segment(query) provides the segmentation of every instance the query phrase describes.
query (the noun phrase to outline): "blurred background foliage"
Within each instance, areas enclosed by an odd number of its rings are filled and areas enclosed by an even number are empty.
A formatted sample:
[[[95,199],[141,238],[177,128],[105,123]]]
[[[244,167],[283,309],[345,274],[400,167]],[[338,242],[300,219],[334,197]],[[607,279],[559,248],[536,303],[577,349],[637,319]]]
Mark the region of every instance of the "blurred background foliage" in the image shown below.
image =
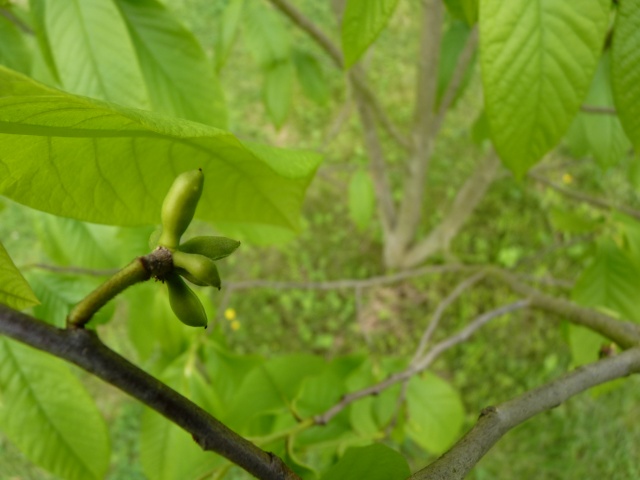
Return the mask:
[[[373,366],[403,361],[413,353],[434,309],[461,279],[459,273],[431,275],[373,287],[317,290],[304,285],[341,279],[362,279],[387,273],[382,262],[382,236],[366,171],[368,160],[361,141],[361,127],[341,74],[307,36],[295,29],[263,1],[245,0],[245,16],[232,31],[238,1],[176,0],[166,5],[196,36],[215,65],[227,103],[229,130],[244,139],[322,151],[325,159],[308,191],[299,236],[276,234],[266,242],[245,241],[238,252],[220,265],[223,282],[232,285],[245,280],[300,283],[301,288],[257,287],[205,295],[207,308],[215,323],[212,336],[235,355],[248,355],[231,362],[251,362],[251,356],[312,353],[331,360],[351,355],[367,357]],[[593,283],[610,275],[629,276],[627,259],[638,262],[638,221],[572,199],[530,177],[517,182],[505,171],[490,190],[440,261],[455,259],[465,263],[500,265],[521,274],[556,280],[549,291],[589,305]],[[640,407],[635,399],[640,380],[632,377],[593,394],[583,394],[511,431],[469,475],[476,480],[520,478],[571,479],[640,478],[636,447],[640,442]],[[511,398],[597,356],[600,340],[585,338],[546,314],[529,311],[491,322],[468,341],[448,351],[430,369],[458,390],[465,410],[462,429],[470,428],[482,408]],[[153,228],[128,229],[91,225],[34,212],[2,198],[0,217],[0,239],[43,303],[33,313],[61,326],[68,309],[105,276],[54,272],[37,267],[41,264],[97,270],[118,268],[134,256],[145,253]],[[153,372],[171,372],[167,364],[188,354],[197,334],[170,319],[165,298],[148,284],[131,291],[100,313],[98,329],[107,343]],[[474,167],[484,146],[481,118],[482,91],[476,65],[439,136],[429,177],[430,188],[425,199],[427,217],[421,230],[426,232],[441,219],[443,211]],[[416,1],[401,2],[389,25],[364,59],[372,83],[393,120],[401,125],[410,122],[418,25],[411,16]],[[632,208],[640,208],[637,160],[623,151],[615,159],[577,149],[570,138],[537,168],[556,184]],[[110,388],[80,373],[110,425],[113,445],[109,480],[145,479],[138,440],[140,425],[153,422],[141,407]],[[447,312],[435,339],[446,338],[478,314],[513,299],[507,288],[481,284],[467,291]],[[45,479],[55,478],[32,465],[6,439],[0,436],[0,478]],[[327,31],[335,31],[335,20],[327,2],[300,0],[296,4]],[[391,442],[407,456],[413,469],[425,464],[428,455],[414,439],[392,437]],[[403,172],[403,154],[383,135],[393,185]],[[607,298],[611,309],[637,316],[636,303]],[[466,28],[449,15],[447,25],[454,50],[457,36]],[[213,226],[201,223],[192,227],[191,234],[217,234]],[[264,46],[255,29],[268,30],[274,44]],[[583,113],[571,135],[591,126]],[[231,467],[226,478],[247,478],[242,472]]]

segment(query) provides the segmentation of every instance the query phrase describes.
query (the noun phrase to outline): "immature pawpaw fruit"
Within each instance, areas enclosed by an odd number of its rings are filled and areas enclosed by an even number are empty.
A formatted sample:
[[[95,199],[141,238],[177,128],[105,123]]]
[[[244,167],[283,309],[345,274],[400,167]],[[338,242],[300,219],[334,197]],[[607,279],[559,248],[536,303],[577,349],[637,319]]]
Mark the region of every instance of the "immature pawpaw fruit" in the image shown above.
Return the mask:
[[[179,250],[183,252],[203,255],[214,261],[222,259],[228,256],[236,250],[240,246],[240,242],[229,238],[218,236],[198,236],[190,239],[179,246]]]
[[[213,286],[219,289],[221,288],[221,282],[217,267],[211,259],[203,255],[187,253],[178,250],[173,253],[173,264],[177,272],[196,285],[205,286]]]
[[[172,249],[178,248],[180,238],[187,228],[192,220],[199,200],[202,193],[204,177],[203,172],[199,169],[180,174],[175,180],[168,192],[164,200],[161,211],[162,231],[158,243],[160,245]]]
[[[189,326],[198,327],[207,327],[207,321],[206,314],[202,304],[197,296],[186,284],[178,274],[174,272],[168,275],[165,280],[168,287],[170,305],[173,311],[181,322]]]

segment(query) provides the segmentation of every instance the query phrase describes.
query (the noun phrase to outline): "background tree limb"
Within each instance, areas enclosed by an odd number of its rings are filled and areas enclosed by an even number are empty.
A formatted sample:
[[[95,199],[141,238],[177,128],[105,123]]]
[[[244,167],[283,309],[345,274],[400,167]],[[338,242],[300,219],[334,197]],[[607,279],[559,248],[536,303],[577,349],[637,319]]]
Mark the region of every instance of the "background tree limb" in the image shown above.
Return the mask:
[[[640,347],[634,347],[616,356],[606,358],[594,363],[583,366],[555,380],[500,405],[488,407],[483,410],[475,426],[447,452],[436,461],[411,476],[409,480],[454,480],[464,478],[477,463],[505,433],[530,418],[540,413],[554,408],[573,396],[597,385],[635,373],[640,372]]]

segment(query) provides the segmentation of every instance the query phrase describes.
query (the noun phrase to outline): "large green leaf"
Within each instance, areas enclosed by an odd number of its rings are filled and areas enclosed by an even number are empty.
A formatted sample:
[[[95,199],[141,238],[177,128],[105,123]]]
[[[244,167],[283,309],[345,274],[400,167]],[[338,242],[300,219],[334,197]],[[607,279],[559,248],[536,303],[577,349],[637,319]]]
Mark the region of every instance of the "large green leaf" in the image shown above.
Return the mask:
[[[131,36],[137,57],[149,94],[152,110],[222,128],[226,127],[226,112],[220,88],[212,66],[194,36],[176,20],[174,15],[170,14],[163,5],[156,0],[116,0]]]
[[[47,40],[63,88],[71,92],[114,102],[131,107],[149,108],[149,100],[144,80],[137,61],[132,41],[118,9],[112,0],[33,0],[35,14],[43,17],[36,20],[36,24],[44,26]]]
[[[375,40],[386,25],[398,4],[398,0],[348,0],[343,15],[341,37],[344,56],[345,68],[352,66]]]
[[[517,176],[521,176],[556,144],[565,133],[578,110],[591,82],[601,51],[609,21],[610,0],[576,0],[571,2],[550,0],[480,0],[480,47],[486,111],[491,127],[493,142],[503,161]]]
[[[578,156],[582,156],[587,153],[591,153],[602,167],[609,167],[617,163],[627,152],[631,146],[629,141],[624,132],[619,119],[614,115],[587,113],[579,113],[575,119],[567,135],[567,139],[572,152]],[[592,106],[607,107],[613,107],[613,99],[611,90],[610,71],[610,56],[606,53],[601,59],[586,99],[585,103]]]
[[[260,365],[246,375],[242,384],[236,392],[235,400],[232,404],[232,411],[229,416],[229,422],[232,428],[243,431],[247,429],[252,419],[261,415],[288,412],[299,392],[304,379],[321,373],[326,367],[324,360],[317,356],[300,354],[275,357]]]
[[[381,444],[375,444],[364,447],[352,448],[348,449],[340,461],[331,468],[322,476],[322,480],[352,480],[356,479],[379,480],[401,480],[406,478],[410,475],[410,471],[407,461],[402,455],[386,446]]]
[[[637,264],[627,253],[622,250],[611,240],[605,239],[598,246],[598,251],[593,263],[582,273],[575,286],[573,293],[575,300],[582,305],[610,309],[617,312],[627,319],[640,321],[640,312],[638,298],[638,293],[640,286],[640,269]]]
[[[31,69],[30,60],[30,54],[23,36],[16,26],[7,18],[0,16],[0,64],[4,65],[24,73],[29,74]]]
[[[615,26],[612,47],[612,79],[615,104],[623,126],[627,134],[636,147],[640,149],[640,67],[640,7],[640,0],[620,0],[618,13]]]
[[[31,288],[14,264],[0,241],[0,302],[10,307],[17,309],[22,309],[40,303]]]
[[[0,193],[32,207],[55,214],[98,223],[129,225],[157,223],[163,198],[177,173],[201,167],[205,174],[205,186],[197,216],[205,220],[265,224],[293,229],[297,228],[300,207],[305,191],[320,160],[318,154],[281,150],[240,141],[230,133],[200,124],[147,112],[129,109],[57,91],[0,66],[0,137],[3,147],[3,157],[0,163]]]
[[[440,453],[450,446],[457,436],[464,420],[464,408],[458,392],[446,381],[431,373],[427,373],[419,377],[412,378],[407,389],[407,397],[408,419],[406,430],[410,437],[427,451],[434,453]]]
[[[108,430],[105,423],[93,401],[82,385],[61,360],[4,338],[0,338],[0,390],[2,397],[0,408],[0,428],[24,453],[30,460],[66,480],[103,479],[108,469],[110,451]]]

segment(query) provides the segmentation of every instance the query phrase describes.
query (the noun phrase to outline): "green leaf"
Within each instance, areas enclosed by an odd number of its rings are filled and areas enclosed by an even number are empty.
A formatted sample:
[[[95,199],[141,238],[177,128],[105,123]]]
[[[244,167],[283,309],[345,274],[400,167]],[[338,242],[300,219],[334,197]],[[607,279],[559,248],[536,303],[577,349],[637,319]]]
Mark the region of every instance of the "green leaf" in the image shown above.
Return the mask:
[[[1,242],[0,243],[0,303],[4,304],[12,308],[20,310],[39,303],[38,299],[24,278],[14,264]]]
[[[598,225],[598,223],[585,217],[584,213],[580,214],[577,210],[562,209],[557,207],[553,207],[548,211],[549,218],[554,229],[563,232],[574,234],[593,232]]]
[[[31,56],[23,36],[16,26],[7,18],[0,16],[0,64],[4,65],[8,67],[29,75],[31,68]]]
[[[141,358],[145,360],[155,354],[164,359],[174,359],[188,349],[193,331],[184,327],[173,314],[169,304],[167,290],[162,285],[147,283],[125,292],[125,296],[129,301],[129,318],[127,324],[129,337]]]
[[[142,423],[140,435],[140,461],[147,478],[161,480],[175,480],[198,479],[208,474],[226,462],[224,458],[211,452],[203,451],[190,434],[154,411],[146,408],[142,418]],[[183,356],[175,361],[162,376],[162,380],[185,396],[202,405],[202,402],[194,398],[194,392],[200,388],[195,386],[196,377],[203,381],[199,372],[189,367],[189,356]]]
[[[85,277],[74,276],[38,271],[40,272],[28,272],[27,277],[35,293],[42,303],[33,308],[33,314],[36,318],[62,329],[66,324],[66,318],[72,307],[102,283],[107,278]],[[115,301],[111,301],[97,312],[92,318],[90,327],[108,322],[115,312]]]
[[[109,437],[106,425],[95,404],[83,386],[60,359],[0,337],[0,390],[2,397],[0,408],[0,430],[34,463],[67,480],[103,479],[107,472],[110,453]]]
[[[446,90],[451,82],[459,57],[466,45],[471,30],[467,24],[461,21],[453,21],[442,38],[441,51],[439,59],[438,72],[437,99],[436,108],[438,108]],[[466,87],[471,77],[472,70],[471,61],[466,70],[462,81],[458,89],[455,93],[453,104],[454,104]]]
[[[119,266],[114,256],[116,243],[113,237],[117,231],[112,227],[90,224],[68,218],[56,217],[38,212],[34,212],[36,219],[36,227],[44,249],[51,260],[60,265],[100,269],[113,268]]]
[[[623,127],[636,148],[640,148],[640,70],[638,66],[640,62],[640,2],[636,0],[620,0],[614,31],[612,45],[612,82],[615,105]]]
[[[597,253],[593,262],[582,274],[576,283],[573,293],[574,299],[583,306],[604,308],[614,310],[626,319],[640,321],[640,313],[637,302],[640,285],[640,269],[637,263],[631,258],[612,241],[604,238],[599,244]]]
[[[610,342],[606,338],[594,332],[590,329],[571,324],[569,327],[569,343],[571,351],[573,363],[576,366],[582,365],[596,361],[599,357],[599,352],[603,344]]]
[[[237,391],[230,417],[230,423],[232,427],[240,430],[246,429],[252,419],[261,415],[278,413],[289,410],[300,389],[305,378],[321,373],[326,367],[324,360],[317,356],[300,354],[296,355],[291,354],[273,358],[256,368],[246,376],[241,386]]]
[[[410,471],[407,461],[402,455],[386,446],[381,444],[373,444],[365,447],[353,448],[349,448],[339,462],[332,467],[322,476],[322,480],[352,480],[356,479],[379,480],[402,480],[406,478],[410,475]]]
[[[290,60],[275,63],[271,65],[265,70],[264,94],[264,102],[268,113],[271,120],[278,129],[283,125],[287,118],[291,107],[293,91],[293,66]]]
[[[55,214],[98,223],[125,225],[153,224],[159,221],[162,201],[177,173],[201,167],[205,174],[205,186],[196,216],[209,221],[241,222],[272,225],[296,230],[298,224],[300,207],[307,187],[321,158],[312,152],[286,151],[240,141],[231,134],[212,127],[141,111],[124,108],[54,90],[0,66],[0,104],[0,137],[3,147],[3,161],[0,165],[0,193],[28,206]]]
[[[398,0],[347,0],[342,22],[341,38],[344,57],[345,68],[349,68],[363,55],[366,50],[376,39],[388,22],[398,4]]]
[[[308,417],[313,415],[317,415],[322,413],[337,403],[345,392],[344,382],[333,369],[327,369],[316,375],[308,377],[302,382],[300,391],[294,403],[295,409],[302,417]]]
[[[248,374],[264,361],[256,355],[242,355],[236,354],[217,344],[210,342],[204,352],[206,356],[205,365],[206,371],[212,382],[217,395],[221,399],[224,410],[213,412],[222,417],[227,414],[246,375]]]
[[[543,0],[480,0],[480,47],[486,111],[491,127],[493,144],[505,164],[520,178],[556,144],[565,133],[578,110],[591,82],[601,51],[609,21],[610,0],[577,0],[573,2],[551,2]]]
[[[478,14],[479,0],[445,0],[445,3],[450,13],[455,17],[466,22],[470,26],[476,23],[478,18]]]
[[[370,176],[366,171],[358,170],[352,177],[349,184],[348,196],[349,202],[349,211],[351,218],[361,232],[365,230],[371,222],[375,209],[375,196],[373,184]]]
[[[244,4],[244,0],[230,0],[222,14],[219,27],[219,33],[217,38],[215,59],[216,67],[218,71],[223,67],[225,63],[234,41],[237,35],[238,27],[242,14]]]
[[[322,105],[328,101],[330,94],[329,88],[325,77],[318,61],[314,55],[301,50],[295,50],[293,58],[298,80],[305,95],[315,102]]]
[[[573,153],[580,157],[590,153],[594,156],[599,165],[604,168],[615,165],[625,156],[631,145],[623,130],[622,126],[618,117],[614,115],[581,112],[575,119],[567,136],[568,143]],[[591,106],[608,107],[613,107],[613,98],[611,90],[610,71],[610,57],[606,52],[602,57],[587,96],[584,103]]]
[[[374,398],[370,396],[361,399],[349,406],[349,418],[353,430],[363,437],[373,439],[378,433],[380,429],[375,420],[373,408],[374,402]]]
[[[427,451],[436,454],[442,453],[455,441],[464,421],[464,408],[458,392],[446,381],[431,373],[426,373],[421,376],[412,378],[408,385],[407,396],[408,419],[406,429],[407,435]]]
[[[116,4],[119,8],[126,23],[148,91],[152,110],[222,128],[227,126],[227,115],[221,90],[211,65],[204,52],[192,33],[175,20],[175,16],[156,0],[116,0]]]
[[[250,1],[244,9],[245,15],[245,23],[243,32],[245,40],[248,44],[248,48],[255,57],[258,62],[265,70],[269,65],[283,61],[289,61],[291,50],[291,44],[290,33],[284,26],[281,19],[270,6],[263,5],[263,2],[255,1]]]
[[[138,65],[133,45],[121,16],[114,2],[110,0],[69,0],[61,2],[57,0],[32,0],[36,5],[35,14],[44,16],[37,19],[36,23],[44,26],[53,59],[62,85],[65,90],[75,93],[114,102],[131,107],[149,108],[149,100],[143,76]]]

